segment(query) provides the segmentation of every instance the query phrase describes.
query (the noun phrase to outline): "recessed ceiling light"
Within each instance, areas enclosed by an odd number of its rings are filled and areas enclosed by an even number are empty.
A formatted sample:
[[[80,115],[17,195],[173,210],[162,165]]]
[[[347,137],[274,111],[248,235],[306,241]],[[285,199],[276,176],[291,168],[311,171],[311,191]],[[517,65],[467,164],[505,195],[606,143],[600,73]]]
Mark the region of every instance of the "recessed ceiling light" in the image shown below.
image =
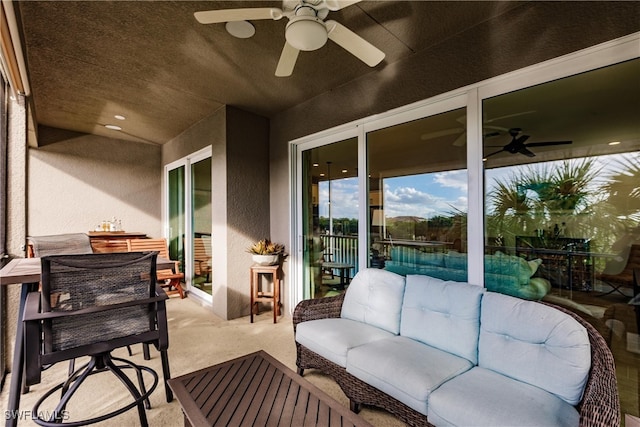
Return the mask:
[[[323,177],[326,175],[324,173],[320,173],[320,176]]]
[[[253,25],[246,21],[232,21],[226,23],[225,26],[226,30],[233,36],[239,38],[244,39],[252,37],[255,33],[255,29]]]
[[[347,169],[343,169],[342,172],[343,173],[347,173],[348,170]]]
[[[108,124],[104,126],[109,129],[119,131],[123,129],[119,126],[110,124]]]
[[[125,120],[126,118],[125,116],[121,115],[114,115],[114,118],[118,120]]]
[[[608,145],[612,146],[614,145],[618,145],[622,142],[618,141],[611,141],[613,142],[609,142]]]
[[[313,163],[313,167],[319,167],[319,164],[317,163]]]

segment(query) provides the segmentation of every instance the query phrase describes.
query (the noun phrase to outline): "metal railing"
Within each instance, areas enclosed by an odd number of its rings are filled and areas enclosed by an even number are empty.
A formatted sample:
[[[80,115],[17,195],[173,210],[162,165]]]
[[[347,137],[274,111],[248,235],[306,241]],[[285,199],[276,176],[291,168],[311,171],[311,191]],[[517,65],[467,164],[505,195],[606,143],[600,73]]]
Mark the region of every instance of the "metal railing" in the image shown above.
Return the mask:
[[[321,237],[324,249],[324,260],[327,262],[349,264],[353,266],[353,276],[358,272],[358,236],[330,235],[321,235]]]

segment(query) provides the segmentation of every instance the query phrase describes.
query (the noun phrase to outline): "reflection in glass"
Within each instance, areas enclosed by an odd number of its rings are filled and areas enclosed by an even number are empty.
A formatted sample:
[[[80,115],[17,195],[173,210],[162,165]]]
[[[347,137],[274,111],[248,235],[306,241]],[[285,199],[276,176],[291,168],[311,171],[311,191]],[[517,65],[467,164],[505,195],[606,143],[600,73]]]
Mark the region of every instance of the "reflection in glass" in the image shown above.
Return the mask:
[[[633,248],[640,248],[640,102],[640,59],[630,61],[483,100],[485,175],[485,282],[488,289],[528,299],[546,301],[563,306],[589,318],[608,340],[619,367],[618,380],[620,390],[637,390],[632,395],[621,398],[622,412],[638,416],[637,358],[640,353],[640,310],[629,304],[635,293],[630,264],[634,262]]]
[[[192,177],[192,245],[193,261],[192,270],[193,274],[191,284],[195,287],[210,295],[212,294],[211,266],[211,255],[212,251],[211,242],[212,219],[211,156],[191,165]]]
[[[181,272],[184,273],[185,259],[184,243],[185,229],[185,166],[180,166],[173,169],[168,172],[168,201],[169,223],[169,253],[171,260],[179,260]]]
[[[304,297],[309,298],[335,295],[343,290],[358,270],[358,199],[359,189],[357,175],[357,138],[346,140],[302,152],[303,172],[303,210],[304,266],[303,271]]]
[[[369,266],[386,269],[401,274],[424,274],[448,280],[467,281],[467,241],[466,218],[468,209],[467,196],[466,142],[464,125],[466,121],[465,108],[367,133],[367,144],[369,211]]]

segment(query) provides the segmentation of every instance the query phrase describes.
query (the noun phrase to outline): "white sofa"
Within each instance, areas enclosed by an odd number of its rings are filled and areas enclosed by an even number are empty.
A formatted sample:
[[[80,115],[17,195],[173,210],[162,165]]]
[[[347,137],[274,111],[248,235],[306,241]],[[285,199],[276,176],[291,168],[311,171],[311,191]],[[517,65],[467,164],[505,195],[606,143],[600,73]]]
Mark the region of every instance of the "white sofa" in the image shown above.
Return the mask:
[[[295,338],[298,349],[298,371],[301,375],[308,368],[319,368],[333,376],[351,400],[351,408],[357,412],[363,403],[381,406],[413,425],[458,426],[540,426],[619,425],[619,408],[612,355],[608,362],[605,385],[599,387],[599,393],[613,396],[591,407],[585,400],[587,383],[601,378],[592,376],[592,328],[572,315],[547,305],[487,291],[478,286],[420,275],[401,276],[384,270],[366,269],[356,274],[345,294],[332,299],[302,301],[294,313]],[[587,423],[593,411],[598,412],[595,423]],[[609,350],[597,342],[597,354]],[[597,370],[604,369],[598,356]],[[339,303],[339,315],[336,308],[326,308]]]

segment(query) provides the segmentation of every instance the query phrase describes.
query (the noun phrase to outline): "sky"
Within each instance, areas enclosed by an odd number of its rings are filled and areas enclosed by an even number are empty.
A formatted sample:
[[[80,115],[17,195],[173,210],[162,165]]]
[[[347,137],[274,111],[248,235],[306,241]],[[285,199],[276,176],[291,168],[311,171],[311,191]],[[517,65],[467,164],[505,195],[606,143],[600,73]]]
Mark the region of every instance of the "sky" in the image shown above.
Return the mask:
[[[438,215],[448,215],[457,210],[466,212],[468,204],[467,197],[467,170],[463,170],[414,175],[384,179],[384,193],[385,217],[408,216],[414,216],[424,218],[431,218]],[[337,179],[331,182],[332,218],[358,218],[358,187],[357,178]],[[520,167],[504,167],[485,171],[485,178],[489,191],[496,179],[504,180],[513,174]],[[327,182],[321,182],[319,188],[320,216],[328,217],[328,187]],[[610,163],[615,163],[622,155],[601,156],[596,158],[597,164],[604,166]],[[545,165],[553,167],[554,161]]]
[[[389,217],[402,216],[415,216],[425,218],[430,218],[437,215],[451,213],[454,209],[467,211],[466,170],[416,175],[394,178],[388,178],[384,180],[385,215]],[[331,186],[332,214],[333,218],[357,218],[358,212],[358,193],[357,178],[346,178],[348,179],[333,180]],[[328,217],[328,186],[326,182],[322,182],[319,187],[320,195],[320,216]]]

